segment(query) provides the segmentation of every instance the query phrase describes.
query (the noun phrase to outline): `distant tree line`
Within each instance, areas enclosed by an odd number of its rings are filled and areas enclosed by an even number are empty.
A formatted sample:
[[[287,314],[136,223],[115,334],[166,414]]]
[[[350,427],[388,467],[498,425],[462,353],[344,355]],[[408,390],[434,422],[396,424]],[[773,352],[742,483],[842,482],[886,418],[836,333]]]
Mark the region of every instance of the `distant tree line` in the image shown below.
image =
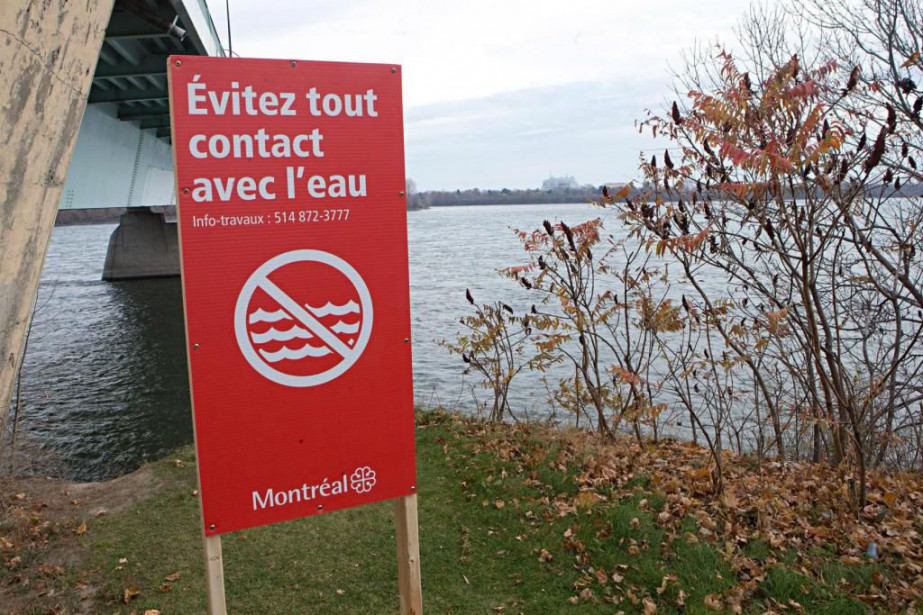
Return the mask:
[[[445,191],[446,190],[420,192],[415,196],[426,206],[417,208],[445,206],[524,204],[553,203],[583,203],[590,202],[599,198],[602,187],[584,186],[576,189],[542,190],[538,189],[516,189],[482,190],[477,188],[465,190]]]
[[[584,203],[597,202],[607,193],[616,193],[626,184],[611,184],[607,186],[584,186],[574,189],[545,190],[537,189],[516,189],[482,190],[477,188],[464,190],[413,191],[409,193],[408,210],[419,210],[443,206],[539,204],[546,203]],[[914,197],[923,196],[923,183],[908,183],[895,192],[893,186],[873,185],[864,187],[870,196],[882,196],[886,192],[888,197]],[[629,188],[626,194],[628,199],[640,199],[651,190],[650,182],[645,182],[642,186]],[[798,186],[793,190],[795,198],[802,199],[807,196],[804,187]],[[701,192],[712,198],[720,198],[720,194],[709,190]],[[693,182],[688,188],[695,189]]]

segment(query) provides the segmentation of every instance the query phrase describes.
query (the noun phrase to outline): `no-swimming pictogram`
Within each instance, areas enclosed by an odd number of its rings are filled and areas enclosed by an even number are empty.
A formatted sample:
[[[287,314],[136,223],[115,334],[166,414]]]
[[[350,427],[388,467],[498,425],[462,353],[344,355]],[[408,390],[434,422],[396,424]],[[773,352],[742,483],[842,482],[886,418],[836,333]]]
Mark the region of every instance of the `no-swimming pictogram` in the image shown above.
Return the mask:
[[[351,265],[339,257],[323,251],[305,249],[291,251],[275,256],[256,269],[242,287],[236,303],[234,325],[237,342],[246,360],[259,374],[280,385],[292,387],[309,387],[324,384],[344,374],[358,359],[364,350],[371,334],[373,319],[372,299],[364,280]]]

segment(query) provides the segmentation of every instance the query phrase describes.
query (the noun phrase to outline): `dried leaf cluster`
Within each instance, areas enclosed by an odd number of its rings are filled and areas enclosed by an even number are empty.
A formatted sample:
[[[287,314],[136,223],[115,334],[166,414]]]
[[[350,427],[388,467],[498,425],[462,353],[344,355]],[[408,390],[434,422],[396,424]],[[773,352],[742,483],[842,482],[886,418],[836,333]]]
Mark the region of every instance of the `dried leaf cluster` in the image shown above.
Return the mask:
[[[840,467],[798,462],[758,462],[753,458],[724,451],[725,489],[718,497],[711,491],[712,456],[706,448],[676,441],[641,444],[630,438],[605,439],[581,430],[561,430],[533,424],[487,424],[450,415],[438,418],[451,426],[444,450],[466,477],[476,470],[489,474],[485,484],[494,487],[489,505],[500,514],[514,514],[540,533],[542,526],[565,524],[557,542],[535,545],[534,558],[553,575],[575,574],[573,602],[632,603],[632,609],[655,613],[658,606],[684,609],[697,589],[686,585],[668,568],[679,543],[709,545],[733,571],[722,592],[695,597],[707,610],[741,612],[759,609],[780,612],[802,610],[800,603],[775,603],[765,588],[774,570],[784,567],[838,593],[847,594],[875,609],[900,610],[923,604],[923,476],[873,472],[869,477],[868,502],[857,517],[847,495],[857,477]],[[651,552],[659,554],[665,570],[658,588],[632,582],[636,560]],[[850,579],[829,578],[831,562],[855,569],[875,568],[867,586]],[[634,502],[641,513],[617,523],[621,506]],[[475,506],[480,496],[477,487],[469,479],[460,485]],[[597,564],[616,551],[625,558],[611,569]],[[660,544],[648,544],[644,527],[662,530]],[[757,544],[764,552],[753,552]]]

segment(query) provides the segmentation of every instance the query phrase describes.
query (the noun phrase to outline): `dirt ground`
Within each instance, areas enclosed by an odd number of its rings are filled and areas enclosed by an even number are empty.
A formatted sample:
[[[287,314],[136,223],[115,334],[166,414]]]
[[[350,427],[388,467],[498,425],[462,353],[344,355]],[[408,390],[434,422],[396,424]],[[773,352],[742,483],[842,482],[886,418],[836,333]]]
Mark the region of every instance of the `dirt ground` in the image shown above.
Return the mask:
[[[69,571],[85,568],[90,562],[92,554],[81,537],[86,530],[85,522],[101,515],[116,513],[132,506],[158,490],[162,485],[150,466],[145,466],[135,472],[106,482],[78,483],[53,478],[32,476],[0,479],[0,562],[4,567],[0,572],[0,605],[4,614],[40,612],[57,614],[72,613],[89,613],[97,590],[91,584],[64,578]],[[40,605],[46,610],[35,611],[36,605]]]
[[[2,489],[0,504],[7,513],[9,508],[26,505],[39,508],[44,516],[50,520],[59,521],[76,518],[85,519],[126,509],[156,491],[163,484],[154,474],[151,466],[145,466],[132,473],[106,482],[79,483],[47,477],[17,477],[0,482]]]

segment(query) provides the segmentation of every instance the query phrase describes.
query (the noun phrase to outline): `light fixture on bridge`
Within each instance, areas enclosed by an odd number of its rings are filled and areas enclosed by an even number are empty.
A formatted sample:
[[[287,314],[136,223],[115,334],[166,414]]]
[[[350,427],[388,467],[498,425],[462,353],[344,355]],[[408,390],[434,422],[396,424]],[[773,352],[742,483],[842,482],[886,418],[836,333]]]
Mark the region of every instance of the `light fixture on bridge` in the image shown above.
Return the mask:
[[[186,30],[182,28],[177,25],[179,18],[178,14],[174,19],[173,22],[168,25],[166,33],[181,43],[183,42],[187,34]]]
[[[162,31],[169,36],[179,42],[182,43],[187,35],[186,29],[178,26],[179,15],[176,15],[172,22],[169,21],[146,6],[137,0],[120,0],[121,10],[126,10],[152,26]]]

